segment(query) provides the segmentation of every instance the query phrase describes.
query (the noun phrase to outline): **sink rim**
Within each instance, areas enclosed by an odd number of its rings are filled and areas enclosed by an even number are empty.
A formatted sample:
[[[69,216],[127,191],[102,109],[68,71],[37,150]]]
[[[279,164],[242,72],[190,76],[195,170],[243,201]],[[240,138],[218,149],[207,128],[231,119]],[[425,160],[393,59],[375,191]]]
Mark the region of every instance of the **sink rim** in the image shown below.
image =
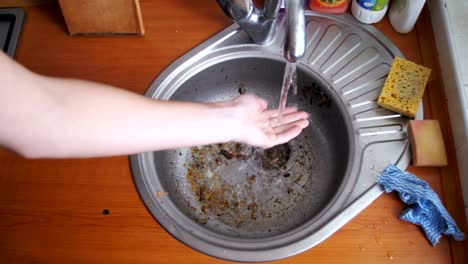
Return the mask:
[[[164,197],[158,200],[162,203],[154,203],[150,193],[154,194],[154,190],[148,190],[140,178],[133,178],[146,207],[162,226],[177,239],[194,248],[212,256],[235,261],[263,261],[274,260],[288,257],[304,251],[323,241],[365,208],[382,193],[382,189],[376,184],[372,185],[369,190],[362,194],[362,199],[357,203],[353,202],[339,208],[341,213],[333,217],[331,222],[325,223],[318,229],[311,234],[304,234],[302,238],[292,243],[278,247],[269,247],[268,240],[260,240],[265,246],[254,251],[247,251],[237,247],[226,248],[224,244],[201,239],[197,235],[200,231],[197,223],[195,230],[180,230],[172,223],[188,217],[183,214],[176,217],[162,213],[162,219],[154,216],[153,211],[156,205],[161,212],[165,212],[161,205],[173,203]],[[239,27],[235,24],[218,33],[219,39],[211,38],[179,58],[161,73],[148,90],[146,94],[159,99],[168,99],[173,93],[156,89],[170,79],[172,75],[178,76],[177,69],[183,68],[183,64],[197,61],[196,56],[215,56],[203,63],[203,67],[198,66],[195,74],[184,73],[185,78],[178,79],[178,83],[183,83],[200,71],[216,63],[209,64],[217,59],[215,53],[223,50],[206,51],[215,47],[219,43],[240,31]],[[385,48],[389,49],[394,55],[403,57],[396,47],[381,33],[371,26],[359,25],[359,28],[371,32],[374,38],[384,43]],[[360,153],[353,151],[356,134],[348,133],[350,145],[350,149],[345,179],[342,184],[349,181],[349,175],[359,166],[353,166],[354,160]],[[244,47],[232,46],[226,49],[237,50],[248,50],[250,56],[254,52],[258,52],[259,56],[268,59],[272,59],[272,54],[263,52],[257,45],[242,44]],[[134,155],[130,157],[133,175],[141,173],[140,169],[144,170],[147,164],[142,163],[138,156]],[[401,168],[405,169],[409,165],[408,152],[408,143],[396,163]],[[330,16],[307,11],[307,15],[331,18],[344,23],[354,24],[344,16]],[[313,72],[314,76],[323,81],[327,87],[331,84],[307,65],[300,66],[307,68],[308,73]],[[345,114],[345,123],[349,130],[349,116]],[[216,236],[221,235],[205,228],[203,232],[209,231]],[[326,209],[336,203],[334,201],[327,204]],[[296,228],[278,236],[282,236],[298,229]],[[348,197],[352,194],[353,188],[349,189]],[[345,103],[340,96],[334,97]],[[306,226],[312,219],[300,226]],[[281,61],[282,57],[278,55],[277,60]],[[333,201],[340,195],[335,194]],[[173,84],[177,89],[180,85]],[[342,105],[340,104],[340,112],[342,112]],[[140,191],[146,189],[146,194]],[[240,239],[242,243],[247,242]],[[199,53],[205,51],[203,55]],[[345,198],[343,204],[347,202]],[[326,210],[322,210],[320,215]],[[234,54],[243,54],[239,52]]]

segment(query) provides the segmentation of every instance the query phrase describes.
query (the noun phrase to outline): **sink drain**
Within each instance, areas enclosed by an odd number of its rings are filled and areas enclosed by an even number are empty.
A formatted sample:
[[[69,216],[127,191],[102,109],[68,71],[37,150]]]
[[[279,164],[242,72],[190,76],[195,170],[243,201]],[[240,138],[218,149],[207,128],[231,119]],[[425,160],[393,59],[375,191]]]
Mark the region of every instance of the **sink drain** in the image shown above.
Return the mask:
[[[291,149],[288,143],[280,145],[267,149],[255,149],[254,160],[258,166],[265,170],[286,170],[287,168],[286,164],[290,159],[291,153]]]
[[[291,174],[304,174],[308,171],[308,167],[313,166],[310,164],[315,158],[313,156],[313,152],[309,151],[309,147],[303,147],[307,145],[305,137],[300,137],[287,143],[276,146],[268,149],[256,148],[251,148],[251,153],[248,157],[247,162],[251,169],[258,174],[264,175],[270,177],[277,177],[281,176],[287,178],[291,176]]]

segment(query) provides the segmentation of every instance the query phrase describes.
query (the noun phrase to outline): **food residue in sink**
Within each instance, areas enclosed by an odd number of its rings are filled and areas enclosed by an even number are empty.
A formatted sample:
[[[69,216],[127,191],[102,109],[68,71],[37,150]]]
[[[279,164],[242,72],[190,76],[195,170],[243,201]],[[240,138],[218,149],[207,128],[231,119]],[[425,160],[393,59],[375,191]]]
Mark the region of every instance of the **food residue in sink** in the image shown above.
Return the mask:
[[[317,83],[312,83],[312,85],[308,86],[306,85],[302,87],[302,95],[308,100],[311,105],[317,105],[320,107],[327,106],[325,107],[330,107],[332,101],[329,95],[324,91],[320,87]]]
[[[246,217],[255,218],[256,211],[255,195],[252,191],[252,187],[255,182],[255,175],[250,175],[244,183],[233,184],[221,179],[219,168],[224,167],[232,160],[245,161],[248,154],[244,145],[236,143],[212,145],[191,149],[191,157],[192,161],[187,172],[186,178],[190,185],[195,196],[200,204],[201,212],[205,214],[212,214],[222,218],[226,221],[235,226],[241,225]]]
[[[158,199],[162,197],[163,196],[167,195],[169,193],[165,192],[159,191],[156,193],[156,195]]]
[[[190,160],[187,165],[187,173],[185,178],[189,184],[194,197],[197,201],[189,201],[192,212],[198,212],[195,220],[199,223],[205,224],[209,221],[214,219],[234,228],[256,228],[256,223],[261,223],[263,228],[268,227],[269,232],[278,231],[282,228],[277,222],[289,222],[295,215],[306,216],[296,204],[305,200],[304,194],[312,189],[310,178],[312,168],[311,157],[306,157],[309,153],[303,148],[297,148],[298,152],[294,160],[290,145],[286,144],[266,150],[259,149],[239,143],[227,143],[190,148]],[[300,161],[296,159],[304,159]]]

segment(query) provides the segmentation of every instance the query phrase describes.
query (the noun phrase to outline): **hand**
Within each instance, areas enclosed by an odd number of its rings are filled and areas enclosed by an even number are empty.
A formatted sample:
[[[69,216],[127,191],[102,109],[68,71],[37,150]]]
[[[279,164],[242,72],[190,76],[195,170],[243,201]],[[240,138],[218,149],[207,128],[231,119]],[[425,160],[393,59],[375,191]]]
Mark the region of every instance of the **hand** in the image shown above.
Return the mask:
[[[264,148],[269,148],[279,144],[285,143],[298,136],[304,128],[309,125],[307,112],[299,111],[294,107],[287,107],[280,118],[278,109],[267,109],[267,102],[263,99],[251,94],[245,94],[225,103],[233,108],[235,117],[239,122],[238,131],[235,131],[238,136],[234,139],[236,141]]]

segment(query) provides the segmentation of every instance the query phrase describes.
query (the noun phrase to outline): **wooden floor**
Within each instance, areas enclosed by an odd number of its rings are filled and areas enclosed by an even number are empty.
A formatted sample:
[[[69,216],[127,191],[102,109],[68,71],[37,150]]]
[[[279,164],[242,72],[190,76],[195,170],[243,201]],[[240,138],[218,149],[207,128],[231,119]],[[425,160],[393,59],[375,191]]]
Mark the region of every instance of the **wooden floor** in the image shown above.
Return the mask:
[[[221,263],[225,262],[194,251],[171,236],[151,217],[140,200],[132,180],[127,157],[66,160],[25,160],[6,150],[0,150],[0,263]],[[143,94],[158,74],[174,60],[231,23],[213,0],[191,1],[178,0],[164,1],[145,0],[141,4],[146,31],[145,37],[122,36],[118,37],[69,37],[58,6],[35,7],[26,9],[27,16],[22,37],[17,53],[17,60],[33,71],[48,75],[86,79],[110,84]],[[418,227],[400,220],[398,216],[405,207],[396,194],[384,194],[368,208],[328,239],[311,250],[277,263],[467,263],[467,243],[455,242],[444,237],[436,247],[432,247]],[[428,14],[426,9],[417,28],[405,36],[395,33],[386,19],[376,27],[392,40],[409,60],[430,66],[434,71],[425,98],[426,118],[435,118],[441,121],[449,153],[450,165],[446,168],[408,168],[428,182],[443,198],[457,222],[466,230],[458,184],[456,163],[447,112]]]

